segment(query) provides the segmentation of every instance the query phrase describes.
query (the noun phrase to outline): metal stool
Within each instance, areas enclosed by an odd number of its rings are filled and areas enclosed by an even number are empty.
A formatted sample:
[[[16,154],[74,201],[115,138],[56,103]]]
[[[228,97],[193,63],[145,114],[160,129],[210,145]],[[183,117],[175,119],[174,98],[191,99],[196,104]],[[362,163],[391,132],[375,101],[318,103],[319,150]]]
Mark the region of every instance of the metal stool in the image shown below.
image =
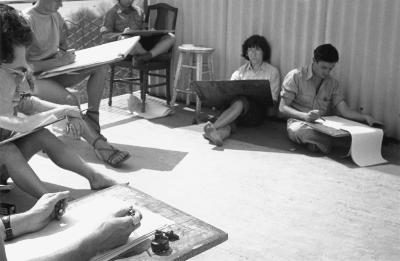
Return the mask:
[[[183,68],[191,69],[196,71],[196,75],[195,80],[199,81],[203,79],[203,74],[209,73],[209,80],[213,80],[213,68],[212,55],[214,48],[191,45],[192,44],[183,44],[178,47],[179,55],[173,88],[173,97],[171,101],[172,107],[175,103],[178,92],[186,94],[186,105],[189,105],[190,101],[190,95],[196,95],[196,120],[200,114],[201,108],[201,102],[195,93],[190,87],[190,82],[186,87],[183,83],[183,88],[181,89],[178,88],[178,82]],[[185,56],[188,56],[189,64],[185,64],[183,63]],[[204,64],[208,68],[203,68]],[[207,61],[204,63],[205,58]],[[191,76],[189,79],[191,80]]]

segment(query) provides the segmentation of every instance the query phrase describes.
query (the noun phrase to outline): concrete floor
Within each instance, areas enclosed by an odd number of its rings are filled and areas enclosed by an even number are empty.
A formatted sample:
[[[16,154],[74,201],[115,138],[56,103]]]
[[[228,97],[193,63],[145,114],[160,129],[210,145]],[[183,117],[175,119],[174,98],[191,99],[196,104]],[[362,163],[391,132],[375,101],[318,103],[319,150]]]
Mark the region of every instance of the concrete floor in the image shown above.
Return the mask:
[[[268,122],[258,129],[242,129],[220,148],[210,145],[201,135],[202,125],[191,125],[193,112],[179,108],[175,115],[150,121],[131,117],[126,111],[126,96],[115,97],[112,109],[103,103],[101,114],[104,135],[116,146],[130,151],[133,156],[122,169],[114,169],[99,162],[88,145],[82,141],[72,143],[78,152],[94,166],[115,177],[129,181],[132,186],[229,233],[228,241],[192,259],[195,260],[400,260],[400,146],[394,144],[384,145],[383,154],[391,162],[383,165],[359,169],[349,158],[327,157],[309,153],[288,141],[284,133],[285,125],[281,122]],[[71,188],[74,198],[89,193],[87,182],[79,176],[60,169],[50,162],[46,155],[38,154],[29,162],[51,189]],[[5,201],[17,203],[20,211],[28,207],[34,202],[26,195],[16,189],[3,196]],[[67,136],[63,140],[71,142]]]

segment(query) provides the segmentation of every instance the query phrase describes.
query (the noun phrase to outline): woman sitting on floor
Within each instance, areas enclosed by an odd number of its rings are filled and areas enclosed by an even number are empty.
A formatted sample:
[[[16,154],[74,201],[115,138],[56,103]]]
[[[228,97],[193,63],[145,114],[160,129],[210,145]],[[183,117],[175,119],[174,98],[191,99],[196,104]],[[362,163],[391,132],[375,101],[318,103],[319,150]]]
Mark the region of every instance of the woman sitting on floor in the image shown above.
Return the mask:
[[[223,146],[223,140],[229,137],[232,132],[236,127],[236,124],[249,127],[261,125],[266,115],[273,116],[277,110],[278,99],[280,90],[280,75],[278,69],[273,66],[269,63],[271,52],[270,46],[265,37],[258,35],[254,35],[245,40],[242,46],[242,56],[248,61],[232,74],[231,80],[269,80],[274,106],[273,108],[267,108],[265,104],[262,104],[246,96],[241,96],[232,101],[229,107],[225,110],[221,114],[214,123],[208,122],[204,127],[204,132],[203,136],[212,143],[218,146]]]
[[[29,74],[29,67],[26,61],[26,47],[32,42],[32,35],[31,30],[25,19],[13,8],[6,5],[0,4],[0,18],[2,22],[1,35],[0,94],[0,141],[10,138],[16,132],[30,132],[42,122],[52,116],[59,118],[67,115],[70,120],[70,128],[75,137],[80,137],[81,133],[89,131],[81,117],[81,113],[77,107],[66,105],[60,105],[43,101],[38,98],[22,93],[22,89],[27,86],[25,80]],[[52,161],[62,168],[75,172],[84,177],[89,181],[91,189],[102,189],[114,185],[116,181],[97,171],[84,161],[79,155],[64,144],[47,129],[42,128],[16,140],[0,145],[0,164],[6,167],[8,173],[1,173],[0,182],[5,183],[9,176],[23,190],[34,197],[39,198],[48,191],[27,162],[33,155],[40,151],[44,151]],[[108,149],[106,143],[93,135],[91,140],[87,140],[97,145],[97,150]]]

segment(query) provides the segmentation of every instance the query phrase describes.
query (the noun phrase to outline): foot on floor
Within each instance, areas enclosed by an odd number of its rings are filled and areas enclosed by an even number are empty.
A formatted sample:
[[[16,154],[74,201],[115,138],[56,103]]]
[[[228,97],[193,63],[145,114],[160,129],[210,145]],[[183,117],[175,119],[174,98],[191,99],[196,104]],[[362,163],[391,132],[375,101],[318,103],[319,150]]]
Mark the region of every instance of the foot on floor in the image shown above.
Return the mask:
[[[208,140],[215,145],[220,146],[224,145],[223,144],[223,140],[219,132],[218,131],[211,122],[207,122],[204,127],[204,132],[203,137]]]

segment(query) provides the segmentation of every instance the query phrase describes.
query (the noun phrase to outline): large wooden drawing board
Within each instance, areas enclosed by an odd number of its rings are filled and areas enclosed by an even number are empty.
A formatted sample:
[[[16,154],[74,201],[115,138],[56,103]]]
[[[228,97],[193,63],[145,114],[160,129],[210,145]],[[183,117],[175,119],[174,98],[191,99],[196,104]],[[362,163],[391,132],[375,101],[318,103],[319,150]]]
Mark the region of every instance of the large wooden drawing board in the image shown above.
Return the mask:
[[[52,237],[52,243],[45,243],[47,235],[43,238],[43,231],[27,235],[28,238],[35,238],[40,241],[41,245],[46,245],[49,247],[53,245],[63,245],[56,243],[60,241],[71,240],[71,235],[76,235],[76,229],[68,231],[68,221],[72,221],[76,222],[76,228],[84,229],[89,224],[85,223],[80,226],[79,221],[88,216],[89,220],[96,220],[97,215],[105,215],[109,208],[113,208],[115,204],[110,204],[106,202],[124,203],[131,204],[143,212],[142,226],[145,226],[144,222],[150,213],[154,216],[159,216],[158,220],[163,219],[168,221],[161,221],[165,230],[172,230],[181,237],[178,241],[170,242],[171,251],[161,256],[154,254],[150,247],[151,239],[154,238],[153,232],[144,237],[141,236],[128,250],[124,247],[124,260],[185,260],[194,256],[221,243],[227,239],[228,235],[224,232],[198,219],[168,205],[140,191],[128,186],[120,185],[111,187],[70,202],[65,215],[60,222],[54,221],[50,226],[59,233],[59,237]],[[108,257],[116,255],[108,252],[97,259],[90,260],[110,260]],[[10,243],[12,245],[14,240],[6,243],[6,253]],[[88,208],[94,204],[100,206],[100,208]],[[15,253],[18,249],[10,249]],[[123,252],[116,249],[118,253]],[[167,223],[167,228],[163,225]],[[34,235],[38,233],[40,237]],[[23,248],[26,252],[27,247]],[[24,241],[18,244],[24,244]]]
[[[245,96],[257,101],[266,105],[271,105],[273,104],[269,81],[267,80],[218,80],[214,81],[192,81],[191,86],[194,90],[203,104],[210,107],[214,107],[219,108],[227,106],[238,96]]]

